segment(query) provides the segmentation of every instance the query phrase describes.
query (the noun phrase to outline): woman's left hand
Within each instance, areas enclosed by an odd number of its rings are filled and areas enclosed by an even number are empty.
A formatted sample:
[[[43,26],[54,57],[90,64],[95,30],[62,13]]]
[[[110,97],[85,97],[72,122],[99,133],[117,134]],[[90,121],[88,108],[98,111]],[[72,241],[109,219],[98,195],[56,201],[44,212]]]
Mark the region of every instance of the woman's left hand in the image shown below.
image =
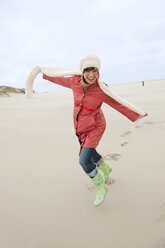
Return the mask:
[[[138,119],[145,118],[143,117],[148,117],[148,113],[145,113],[145,115],[141,116],[140,115]]]

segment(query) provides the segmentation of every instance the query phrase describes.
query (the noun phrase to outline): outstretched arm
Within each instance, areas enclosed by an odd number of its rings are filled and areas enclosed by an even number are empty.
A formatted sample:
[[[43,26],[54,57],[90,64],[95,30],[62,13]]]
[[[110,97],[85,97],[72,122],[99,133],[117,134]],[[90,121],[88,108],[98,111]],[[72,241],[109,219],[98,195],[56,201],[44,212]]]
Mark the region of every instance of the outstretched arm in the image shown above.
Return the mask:
[[[25,92],[26,90],[26,97],[28,98],[32,98],[33,92],[33,87],[34,81],[38,74],[40,73],[44,73],[43,78],[51,81],[58,84],[68,88],[72,88],[72,85],[75,79],[73,75],[81,76],[81,72],[80,71],[76,71],[71,69],[49,67],[35,66],[29,74],[26,81]],[[65,76],[72,76],[70,77],[63,77]]]
[[[44,74],[43,75],[43,79],[49,80],[50,81],[56,84],[69,88],[71,88],[71,82],[73,77],[51,77]]]
[[[102,101],[106,103],[110,106],[115,109],[126,117],[133,122],[134,122],[138,119],[140,119],[146,116],[148,116],[149,115],[135,106],[126,101],[111,91],[109,90],[107,86],[103,86],[106,87],[102,93]],[[107,94],[105,93],[106,91],[107,93]]]

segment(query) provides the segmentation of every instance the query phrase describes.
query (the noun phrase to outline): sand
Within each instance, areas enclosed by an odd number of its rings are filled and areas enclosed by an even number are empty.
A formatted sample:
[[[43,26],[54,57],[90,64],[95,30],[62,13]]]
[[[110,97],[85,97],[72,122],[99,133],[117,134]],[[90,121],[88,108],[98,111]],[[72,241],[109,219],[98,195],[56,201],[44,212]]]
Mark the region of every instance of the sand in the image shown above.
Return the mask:
[[[103,108],[107,122],[107,129],[97,149],[106,159],[113,169],[111,177],[116,182],[108,185],[109,190],[105,202],[99,207],[94,207],[95,189],[91,182],[82,169],[78,162],[79,144],[74,133],[72,116],[73,106],[72,92],[68,90],[60,92],[35,94],[31,100],[25,98],[25,95],[12,94],[11,97],[0,97],[0,212],[0,247],[5,248],[100,248],[108,247],[117,248],[165,248],[165,161],[164,157],[165,149],[165,80],[146,81],[144,87],[139,83],[112,85],[111,88],[119,95],[147,112],[150,117],[142,119],[132,127],[130,121],[104,103]]]

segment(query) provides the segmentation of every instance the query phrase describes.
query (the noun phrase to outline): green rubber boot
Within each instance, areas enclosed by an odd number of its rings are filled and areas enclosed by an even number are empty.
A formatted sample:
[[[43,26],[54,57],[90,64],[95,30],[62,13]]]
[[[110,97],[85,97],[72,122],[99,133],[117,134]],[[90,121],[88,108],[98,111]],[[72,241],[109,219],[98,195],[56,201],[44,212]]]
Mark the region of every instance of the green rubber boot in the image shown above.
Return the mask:
[[[108,167],[110,166],[106,164],[105,161],[103,163],[98,166],[98,167],[104,174],[105,183],[109,182],[108,181],[109,175],[111,173],[112,169],[113,168]]]
[[[96,197],[94,204],[96,206],[97,206],[101,205],[104,201],[106,194],[108,190],[107,186],[105,185],[103,177],[98,173],[94,178],[91,178],[93,182],[97,188],[97,192]]]

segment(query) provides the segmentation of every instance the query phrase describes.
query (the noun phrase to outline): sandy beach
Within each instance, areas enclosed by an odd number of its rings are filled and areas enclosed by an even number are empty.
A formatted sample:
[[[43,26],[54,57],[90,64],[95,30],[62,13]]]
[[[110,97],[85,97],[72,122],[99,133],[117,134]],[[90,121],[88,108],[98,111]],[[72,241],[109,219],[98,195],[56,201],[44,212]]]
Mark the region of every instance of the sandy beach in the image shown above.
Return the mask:
[[[140,82],[110,86],[112,90],[130,102],[148,113],[149,117],[140,120],[133,125],[130,121],[104,103],[102,109],[106,118],[107,128],[97,150],[101,153],[112,168],[111,180],[116,180],[108,186],[109,191],[104,203],[99,208],[93,205],[96,190],[91,181],[85,174],[78,162],[79,154],[79,144],[74,132],[72,116],[73,108],[72,92],[67,90],[50,93],[35,93],[32,99],[28,99],[22,94],[13,94],[9,97],[5,96],[0,96],[0,212],[0,248],[134,248],[165,248],[165,161],[164,157],[165,146],[165,80],[146,81],[143,87]]]

